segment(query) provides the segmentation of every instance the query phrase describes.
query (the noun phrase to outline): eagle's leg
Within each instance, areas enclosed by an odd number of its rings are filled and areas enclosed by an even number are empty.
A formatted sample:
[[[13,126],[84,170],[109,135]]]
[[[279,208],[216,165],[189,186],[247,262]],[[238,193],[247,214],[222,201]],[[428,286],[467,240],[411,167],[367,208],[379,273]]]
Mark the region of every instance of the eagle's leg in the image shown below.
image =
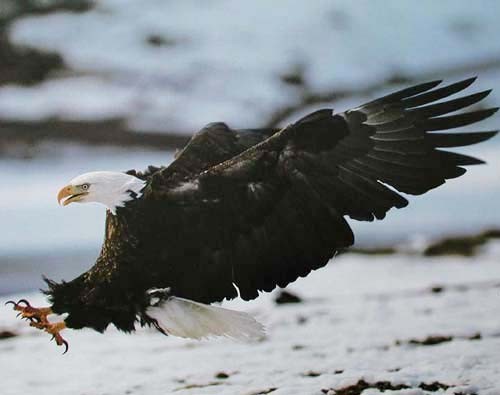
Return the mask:
[[[17,302],[9,301],[5,304],[12,304],[14,310],[19,311],[19,315],[24,319],[28,319],[30,322],[30,326],[37,328],[51,334],[57,345],[60,346],[65,345],[65,354],[68,350],[68,342],[60,335],[60,331],[66,328],[66,325],[64,321],[55,323],[50,323],[47,317],[53,313],[51,307],[37,308],[31,306],[29,302],[23,299],[22,299]]]

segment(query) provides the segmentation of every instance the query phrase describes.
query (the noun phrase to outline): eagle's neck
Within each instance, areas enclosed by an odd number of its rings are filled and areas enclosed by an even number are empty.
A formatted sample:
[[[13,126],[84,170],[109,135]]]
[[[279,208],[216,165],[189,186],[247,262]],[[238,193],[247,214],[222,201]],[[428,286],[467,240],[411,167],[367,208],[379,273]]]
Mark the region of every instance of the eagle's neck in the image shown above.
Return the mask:
[[[118,207],[124,207],[126,203],[141,197],[145,186],[146,182],[136,177],[126,174],[120,173],[116,173],[114,178],[110,179],[110,188],[106,190],[103,190],[99,197],[101,203],[105,205],[114,215]]]

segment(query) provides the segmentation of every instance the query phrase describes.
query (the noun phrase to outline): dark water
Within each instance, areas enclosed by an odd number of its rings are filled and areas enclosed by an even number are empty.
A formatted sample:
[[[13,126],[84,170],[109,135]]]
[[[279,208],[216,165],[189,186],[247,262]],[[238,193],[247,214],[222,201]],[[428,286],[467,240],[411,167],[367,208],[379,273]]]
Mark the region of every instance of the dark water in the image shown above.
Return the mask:
[[[0,257],[0,295],[10,294],[24,291],[28,291],[45,287],[42,276],[58,281],[62,279],[66,280],[70,280],[82,272],[86,270],[94,263],[96,256],[96,252],[88,250],[81,250],[83,251],[63,252],[37,255],[23,256],[10,256]]]

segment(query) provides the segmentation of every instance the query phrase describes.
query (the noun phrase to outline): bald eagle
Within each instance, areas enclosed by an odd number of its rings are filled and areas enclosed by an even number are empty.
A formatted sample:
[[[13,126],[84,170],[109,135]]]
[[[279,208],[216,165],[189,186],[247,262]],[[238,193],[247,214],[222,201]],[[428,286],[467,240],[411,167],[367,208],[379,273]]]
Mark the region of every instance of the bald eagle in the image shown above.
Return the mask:
[[[478,102],[490,93],[486,91],[445,101],[441,101],[473,84],[474,78],[437,88],[441,81],[428,82],[401,90],[341,113],[328,109],[318,110],[281,129],[258,129],[234,130],[223,123],[211,123],[197,133],[169,166],[125,173],[99,171],[79,175],[59,191],[58,200],[65,206],[72,203],[99,202],[107,207],[105,238],[100,255],[92,268],[71,281],[59,283],[46,279],[50,307],[35,308],[26,301],[10,302],[31,325],[52,334],[58,345],[68,345],[59,332],[65,328],[79,329],[86,327],[102,332],[111,324],[120,330],[130,332],[138,325],[151,326],[166,334],[190,338],[225,336],[238,339],[254,339],[263,335],[263,326],[246,313],[226,309],[210,304],[239,296],[244,300],[255,299],[260,292],[282,287],[325,265],[338,251],[352,245],[355,239],[345,217],[366,222],[384,218],[389,209],[406,207],[408,200],[400,194],[420,195],[466,173],[462,166],[484,163],[479,159],[440,149],[477,143],[495,136],[495,131],[468,133],[433,133],[471,124],[491,116],[497,108],[446,115]],[[47,320],[50,314],[66,315],[62,321],[54,323]]]

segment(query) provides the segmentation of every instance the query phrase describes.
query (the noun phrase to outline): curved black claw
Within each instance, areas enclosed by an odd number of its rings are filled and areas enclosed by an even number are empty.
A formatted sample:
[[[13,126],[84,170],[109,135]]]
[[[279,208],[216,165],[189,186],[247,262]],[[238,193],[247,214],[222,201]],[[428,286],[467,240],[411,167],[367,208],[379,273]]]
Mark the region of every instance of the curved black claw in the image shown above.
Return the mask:
[[[25,307],[31,307],[30,303],[25,299],[20,299],[17,303],[11,300],[5,302],[5,306],[6,305],[12,304],[14,309],[18,309],[18,306],[19,308],[21,304],[25,304]]]
[[[30,303],[25,299],[20,299],[17,303],[17,305],[20,305],[22,303],[26,305],[26,307],[31,307]]]
[[[63,340],[63,345],[65,346],[65,350],[62,355],[66,354],[69,348],[69,345],[67,341],[65,340]]]
[[[60,346],[64,345],[65,349],[65,351],[61,354],[63,355],[67,353],[69,349],[69,343],[65,340],[59,335],[52,335],[51,341],[54,340],[58,346]]]

